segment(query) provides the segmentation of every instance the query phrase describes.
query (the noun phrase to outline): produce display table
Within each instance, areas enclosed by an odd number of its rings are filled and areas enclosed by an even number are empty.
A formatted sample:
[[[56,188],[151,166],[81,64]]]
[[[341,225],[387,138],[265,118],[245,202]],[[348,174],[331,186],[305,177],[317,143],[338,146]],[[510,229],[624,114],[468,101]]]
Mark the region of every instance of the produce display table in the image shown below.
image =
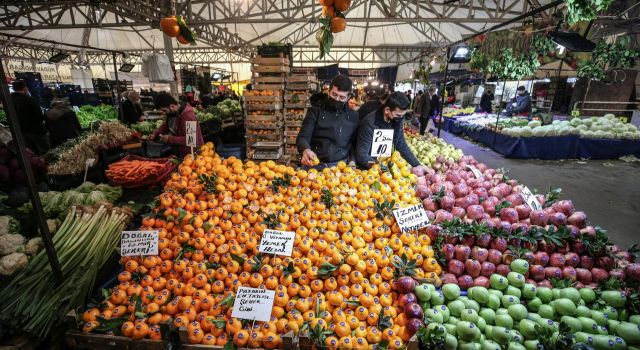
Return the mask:
[[[445,130],[454,134],[463,134],[475,141],[491,147],[495,136],[495,151],[508,158],[553,160],[562,159],[615,159],[625,155],[632,155],[640,157],[640,142],[631,140],[587,139],[576,135],[541,137],[518,138],[496,133],[485,128],[478,130],[472,130],[453,125],[453,120],[445,120]]]

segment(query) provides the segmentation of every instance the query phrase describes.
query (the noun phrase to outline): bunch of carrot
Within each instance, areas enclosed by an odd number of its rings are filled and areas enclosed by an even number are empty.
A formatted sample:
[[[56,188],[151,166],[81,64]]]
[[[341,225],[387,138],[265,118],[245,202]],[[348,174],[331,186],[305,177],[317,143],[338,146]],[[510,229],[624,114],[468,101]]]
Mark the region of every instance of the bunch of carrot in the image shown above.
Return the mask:
[[[149,178],[149,177],[161,175],[161,173],[165,168],[165,164],[153,161],[139,160],[121,160],[110,165],[106,172],[107,177],[112,181],[121,183],[124,182],[134,182]]]

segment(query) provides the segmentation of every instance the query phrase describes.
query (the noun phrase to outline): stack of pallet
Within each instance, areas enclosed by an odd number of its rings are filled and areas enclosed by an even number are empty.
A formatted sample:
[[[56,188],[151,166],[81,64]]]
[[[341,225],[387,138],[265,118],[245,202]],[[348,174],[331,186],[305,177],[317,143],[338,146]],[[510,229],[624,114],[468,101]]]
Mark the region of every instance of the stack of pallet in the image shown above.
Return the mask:
[[[286,87],[285,102],[284,101],[285,111],[285,159],[288,164],[299,162],[300,156],[296,147],[296,139],[305,116],[310,105],[310,97],[318,88],[318,84],[315,76],[311,70],[301,70],[289,76]]]
[[[283,155],[284,147],[284,130],[283,97],[289,69],[289,59],[282,57],[264,57],[258,56],[252,59],[252,90],[243,92],[247,143],[247,158],[256,160],[267,159],[277,160]]]

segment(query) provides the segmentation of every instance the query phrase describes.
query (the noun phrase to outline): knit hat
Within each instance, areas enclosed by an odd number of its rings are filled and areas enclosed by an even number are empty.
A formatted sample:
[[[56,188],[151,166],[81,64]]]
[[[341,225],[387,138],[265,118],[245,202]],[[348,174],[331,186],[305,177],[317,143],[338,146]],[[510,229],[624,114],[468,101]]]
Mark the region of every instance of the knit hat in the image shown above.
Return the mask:
[[[166,108],[170,106],[171,105],[178,105],[177,101],[170,95],[166,93],[160,93],[160,94],[156,96],[155,101],[154,101],[156,109]]]

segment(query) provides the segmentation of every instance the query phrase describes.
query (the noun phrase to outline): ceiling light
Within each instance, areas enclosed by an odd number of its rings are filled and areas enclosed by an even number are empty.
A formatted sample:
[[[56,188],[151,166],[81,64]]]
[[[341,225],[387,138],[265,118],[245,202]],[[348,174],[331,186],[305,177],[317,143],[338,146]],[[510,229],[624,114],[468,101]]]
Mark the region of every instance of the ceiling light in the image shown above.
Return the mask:
[[[373,86],[378,86],[379,84],[379,82],[377,81],[372,81],[371,84]]]
[[[119,69],[119,71],[124,72],[131,72],[131,71],[134,67],[134,65],[129,63],[124,63]]]
[[[550,38],[556,45],[563,46],[566,50],[580,52],[591,52],[596,48],[596,44],[580,35],[578,33],[572,32],[556,31],[550,34]]]
[[[474,49],[470,48],[469,47],[465,45],[460,45],[462,46],[455,47],[453,51],[454,53],[449,59],[448,63],[466,63],[470,61],[472,53],[473,53]]]
[[[50,62],[57,63],[69,57],[69,55],[60,51],[52,56],[47,60]]]

